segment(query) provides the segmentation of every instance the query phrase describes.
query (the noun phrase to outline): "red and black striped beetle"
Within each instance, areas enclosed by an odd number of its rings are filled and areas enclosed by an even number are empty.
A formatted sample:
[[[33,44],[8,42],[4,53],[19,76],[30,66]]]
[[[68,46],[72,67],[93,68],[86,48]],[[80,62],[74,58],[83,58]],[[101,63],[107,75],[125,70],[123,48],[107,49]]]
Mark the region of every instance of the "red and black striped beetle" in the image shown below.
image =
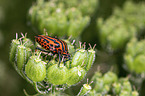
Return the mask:
[[[62,58],[64,58],[64,61],[65,63],[67,58],[68,60],[66,61],[70,60],[70,54],[69,54],[66,42],[64,42],[64,41],[57,38],[54,38],[50,36],[38,35],[39,36],[35,36],[36,41],[45,49],[48,50],[54,54],[58,54],[59,56],[59,63],[60,63]],[[37,49],[44,51],[46,50],[43,50],[37,47]]]

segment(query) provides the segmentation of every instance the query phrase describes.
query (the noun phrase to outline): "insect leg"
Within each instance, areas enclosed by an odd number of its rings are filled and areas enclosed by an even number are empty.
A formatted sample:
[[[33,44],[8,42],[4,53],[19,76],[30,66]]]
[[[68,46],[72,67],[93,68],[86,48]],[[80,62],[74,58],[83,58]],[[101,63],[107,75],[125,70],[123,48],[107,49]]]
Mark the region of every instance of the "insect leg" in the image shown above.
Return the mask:
[[[35,48],[37,49],[44,52],[49,52],[38,47]]]
[[[52,53],[49,58],[49,62],[47,64],[51,61],[52,57],[54,54],[55,53]]]
[[[61,58],[60,52],[59,54],[58,52],[59,56],[59,61],[58,68],[60,66]]]
[[[38,47],[35,48],[41,51],[46,52],[48,53],[49,52]],[[47,65],[51,60],[51,59],[54,54],[51,54],[48,62],[47,61]],[[45,54],[45,56],[46,56],[46,55]]]
[[[63,63],[64,61],[64,65],[65,67],[65,63],[71,59],[69,56],[68,60],[64,60]]]

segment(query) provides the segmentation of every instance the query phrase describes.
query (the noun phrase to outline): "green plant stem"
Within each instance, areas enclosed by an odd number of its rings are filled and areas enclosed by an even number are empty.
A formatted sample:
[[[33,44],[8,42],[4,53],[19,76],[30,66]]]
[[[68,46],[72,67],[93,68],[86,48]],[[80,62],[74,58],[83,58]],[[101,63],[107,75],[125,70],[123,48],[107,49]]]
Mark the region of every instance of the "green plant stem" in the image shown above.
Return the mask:
[[[30,80],[21,69],[21,72],[17,67],[15,62],[13,65],[14,68],[22,78],[26,80],[31,84],[33,85],[33,81]],[[45,88],[44,85],[39,82],[38,84],[41,85],[41,86],[38,86],[40,89],[41,87],[42,86],[44,88]]]
[[[37,82],[41,87],[46,88],[41,82]]]
[[[37,85],[37,82],[33,82],[33,86],[34,85],[37,92],[41,94],[46,94],[46,91],[40,91]]]

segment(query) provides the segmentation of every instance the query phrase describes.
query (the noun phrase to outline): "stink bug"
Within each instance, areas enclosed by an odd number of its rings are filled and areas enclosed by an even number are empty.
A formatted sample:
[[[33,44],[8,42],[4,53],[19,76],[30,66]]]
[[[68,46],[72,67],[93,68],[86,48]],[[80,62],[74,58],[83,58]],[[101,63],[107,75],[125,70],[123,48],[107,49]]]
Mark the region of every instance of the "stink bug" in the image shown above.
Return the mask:
[[[45,49],[53,53],[54,54],[58,54],[59,56],[59,65],[60,63],[62,58],[64,58],[64,62],[68,61],[69,60],[70,60],[70,54],[69,54],[66,42],[64,42],[64,41],[57,38],[49,37],[51,36],[37,35],[39,36],[35,36],[36,41]],[[42,51],[46,51],[44,50],[43,50],[37,47],[37,49],[41,50]],[[67,58],[68,60],[66,60]]]

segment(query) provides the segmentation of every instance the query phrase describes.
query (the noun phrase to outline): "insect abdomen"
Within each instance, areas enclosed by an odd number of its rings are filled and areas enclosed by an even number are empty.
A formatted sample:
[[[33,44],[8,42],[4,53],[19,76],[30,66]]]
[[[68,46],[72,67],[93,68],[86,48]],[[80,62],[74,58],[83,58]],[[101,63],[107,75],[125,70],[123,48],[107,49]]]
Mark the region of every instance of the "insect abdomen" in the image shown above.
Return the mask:
[[[63,41],[59,39],[48,36],[38,35],[39,36],[35,36],[37,42],[44,48],[51,51],[56,54],[56,53],[61,54],[67,55],[66,54],[68,53],[67,44]]]

